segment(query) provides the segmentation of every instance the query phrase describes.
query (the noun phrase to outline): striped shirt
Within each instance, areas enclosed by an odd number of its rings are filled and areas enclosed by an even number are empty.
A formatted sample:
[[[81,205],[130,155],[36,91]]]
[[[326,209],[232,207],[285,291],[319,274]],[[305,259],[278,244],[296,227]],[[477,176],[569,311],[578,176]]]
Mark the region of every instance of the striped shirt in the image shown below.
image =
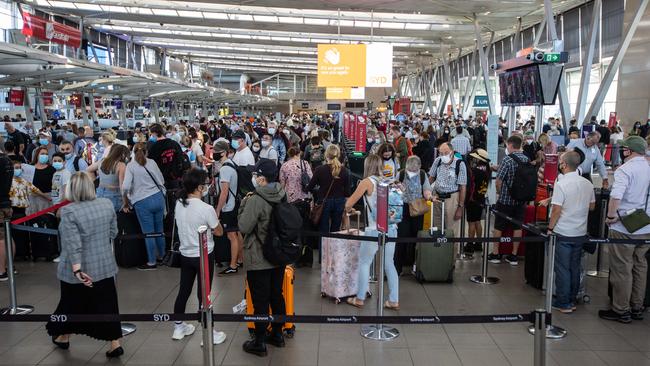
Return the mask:
[[[466,164],[463,162],[455,158],[448,164],[444,164],[439,157],[435,159],[429,172],[429,176],[435,180],[433,187],[434,191],[438,193],[452,193],[458,191],[461,185],[467,185],[467,177]],[[460,164],[458,172],[458,176],[456,176],[456,164]]]

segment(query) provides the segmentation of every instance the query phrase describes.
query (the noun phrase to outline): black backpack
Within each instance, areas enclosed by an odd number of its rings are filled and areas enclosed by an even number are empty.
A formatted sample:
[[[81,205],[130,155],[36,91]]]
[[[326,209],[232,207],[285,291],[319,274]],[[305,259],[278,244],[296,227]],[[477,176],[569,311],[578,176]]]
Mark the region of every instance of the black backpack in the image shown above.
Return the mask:
[[[237,186],[235,191],[229,192],[234,195],[238,200],[250,193],[255,191],[255,188],[252,182],[252,173],[244,166],[240,166],[235,163],[231,161],[227,161],[222,165],[232,167],[236,171],[237,177]]]
[[[536,198],[537,182],[537,168],[528,162],[523,162],[514,154],[508,155],[516,162],[516,168],[510,188],[510,195],[514,200],[526,202],[532,201]]]
[[[303,224],[303,220],[299,209],[294,205],[287,202],[286,194],[279,203],[271,203],[259,194],[257,195],[272,207],[272,211],[265,241],[263,241],[263,254],[264,258],[274,265],[288,265],[294,263],[301,257],[302,251],[302,247],[301,232]],[[258,240],[261,240],[258,235]]]

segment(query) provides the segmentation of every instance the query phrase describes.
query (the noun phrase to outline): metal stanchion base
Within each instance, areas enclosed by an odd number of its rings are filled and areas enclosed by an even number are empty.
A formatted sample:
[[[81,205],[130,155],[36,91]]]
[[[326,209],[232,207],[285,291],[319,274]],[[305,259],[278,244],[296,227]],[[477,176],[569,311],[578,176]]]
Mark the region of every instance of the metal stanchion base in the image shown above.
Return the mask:
[[[366,325],[361,327],[361,334],[364,338],[369,339],[381,341],[387,341],[395,339],[399,336],[399,332],[397,329],[383,325]]]
[[[18,305],[15,310],[9,307],[10,308],[4,308],[0,309],[0,314],[3,315],[23,315],[32,313],[34,311],[34,307],[29,305]]]
[[[563,328],[552,325],[550,325],[546,327],[546,338],[549,339],[559,339],[563,338],[567,335],[567,331]],[[531,324],[528,328],[528,332],[533,335],[535,334],[535,326]]]
[[[602,271],[600,271],[594,270],[590,271],[586,271],[586,275],[590,277],[605,278],[609,277],[609,271],[600,270]]]
[[[137,329],[136,325],[131,323],[121,323],[122,336],[127,336],[135,332]]]
[[[485,277],[481,275],[474,275],[470,277],[470,281],[474,283],[481,284],[487,284],[489,285],[499,283],[500,279],[496,277]]]

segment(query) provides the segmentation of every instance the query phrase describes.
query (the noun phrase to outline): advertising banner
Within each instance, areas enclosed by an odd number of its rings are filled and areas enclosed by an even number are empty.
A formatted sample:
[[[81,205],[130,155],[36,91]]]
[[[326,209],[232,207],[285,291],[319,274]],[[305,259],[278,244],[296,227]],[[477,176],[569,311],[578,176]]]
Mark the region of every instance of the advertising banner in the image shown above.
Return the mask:
[[[23,23],[22,34],[26,36],[40,38],[38,39],[46,40],[76,48],[79,48],[81,44],[81,35],[79,29],[56,22],[47,20],[30,14],[27,12],[23,12]]]
[[[366,152],[366,141],[367,137],[366,122],[366,117],[361,115],[357,116],[356,130],[355,137],[356,135],[355,146],[355,151],[360,152]]]
[[[343,116],[343,132],[345,137],[348,138],[350,137],[349,128],[349,120],[350,118],[349,113],[344,113]]]
[[[558,175],[558,170],[559,158],[557,154],[545,154],[544,175],[544,183],[553,185]]]
[[[608,127],[611,128],[615,126],[617,121],[617,112],[610,112],[608,124]]]
[[[42,91],[42,97],[44,106],[51,106],[53,103],[53,92],[48,92],[44,91],[43,93]]]
[[[361,99],[365,99],[365,88],[361,87],[356,88],[354,87],[327,87],[326,90],[326,99],[331,100],[338,100]]]
[[[16,106],[23,106],[24,102],[24,90],[20,89],[11,89],[9,93],[9,103],[13,103]]]
[[[82,95],[78,94],[74,94],[70,96],[70,103],[76,107],[76,108],[80,108],[82,103],[81,99],[82,97]]]
[[[101,97],[94,97],[94,102],[95,108],[97,108],[98,109],[103,107],[102,101]]]
[[[382,43],[373,43],[366,46],[366,78],[365,87],[392,87],[393,54],[393,45]]]
[[[377,229],[379,232],[386,233],[388,232],[388,195],[389,187],[387,183],[383,182],[377,185]]]
[[[365,86],[366,78],[366,45],[362,44],[318,44],[318,68],[317,81],[318,87],[354,87]]]
[[[355,114],[351,114],[350,117],[350,138],[352,141],[356,141],[357,137],[356,135],[357,129],[356,130],[357,122],[357,117]]]

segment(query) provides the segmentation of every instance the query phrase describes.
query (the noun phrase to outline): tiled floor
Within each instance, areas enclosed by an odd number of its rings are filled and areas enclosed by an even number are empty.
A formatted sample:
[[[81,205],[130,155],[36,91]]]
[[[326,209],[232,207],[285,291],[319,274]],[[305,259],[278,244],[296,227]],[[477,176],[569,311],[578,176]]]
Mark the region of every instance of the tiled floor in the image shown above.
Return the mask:
[[[249,335],[242,324],[216,324],[229,335],[225,343],[215,347],[216,363],[226,365],[532,365],[533,338],[526,332],[524,324],[474,325],[419,325],[397,326],[402,334],[395,341],[382,343],[366,340],[359,336],[359,325],[323,325],[299,324],[295,338],[288,341],[285,349],[269,348],[269,357],[263,358],[247,355],[240,348]],[[491,286],[476,285],[468,281],[469,276],[480,272],[480,260],[458,262],[454,284],[417,284],[411,276],[402,277],[400,283],[400,315],[437,313],[442,315],[526,312],[542,305],[543,298],[540,292],[523,283],[523,265],[517,268],[504,264],[490,267],[490,275],[501,277],[501,283]],[[548,365],[650,365],[650,318],[627,325],[602,321],[597,318],[597,311],[607,303],[605,280],[589,278],[587,284],[592,300],[590,304],[579,306],[578,312],[570,315],[554,314],[554,322],[570,332],[564,340],[548,341]],[[104,354],[106,344],[84,337],[73,337],[70,350],[62,351],[51,345],[42,323],[0,323],[0,365],[92,365],[107,364]],[[201,365],[200,331],[182,341],[171,341],[171,324],[139,323],[137,332],[124,339],[125,356],[108,364],[145,365]],[[174,269],[165,268],[154,272],[139,272],[135,270],[121,270],[118,276],[118,287],[121,312],[127,313],[171,312],[177,290],[178,272]],[[17,278],[19,302],[34,305],[37,313],[49,313],[55,308],[59,296],[54,264],[18,262],[20,274]],[[296,273],[295,295],[297,314],[374,314],[373,300],[362,310],[320,298],[319,269],[298,269]],[[228,313],[243,298],[243,277],[242,273],[228,278],[217,277],[214,285],[217,295],[215,301],[216,312]],[[0,305],[8,304],[7,284],[0,285]],[[196,308],[196,298],[192,296],[188,310]]]

